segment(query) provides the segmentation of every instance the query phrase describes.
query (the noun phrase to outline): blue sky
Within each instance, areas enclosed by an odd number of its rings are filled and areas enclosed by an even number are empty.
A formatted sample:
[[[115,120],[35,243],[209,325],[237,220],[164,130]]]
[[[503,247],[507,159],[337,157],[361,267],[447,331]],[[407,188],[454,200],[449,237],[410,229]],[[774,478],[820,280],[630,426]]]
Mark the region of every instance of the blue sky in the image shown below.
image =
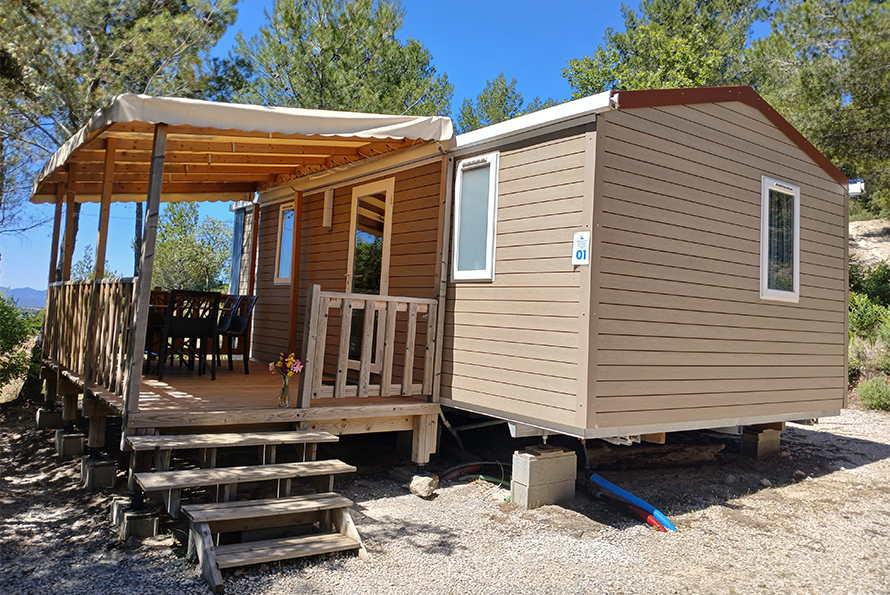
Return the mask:
[[[421,0],[402,0],[405,16],[403,28],[398,34],[400,39],[416,38],[431,52],[437,72],[447,74],[454,87],[452,111],[457,111],[463,99],[475,97],[488,81],[503,72],[508,79],[516,78],[518,89],[528,101],[534,97],[568,99],[572,91],[560,73],[569,60],[594,52],[608,27],[623,29],[618,0],[563,0],[547,3],[524,0],[452,1],[444,3]],[[44,288],[47,280],[51,234],[51,223],[20,237],[4,237],[0,252],[0,286]],[[134,205],[113,204],[111,212],[107,258],[111,269],[128,276],[133,269]],[[248,38],[265,22],[262,6],[271,10],[272,0],[241,0],[238,20],[218,45],[216,52],[225,54],[239,30]],[[82,208],[75,260],[81,259],[85,245],[95,245],[98,222],[98,206],[86,204]],[[226,204],[206,204],[201,207],[202,214],[227,219],[231,217]],[[52,206],[33,207],[40,216],[52,217]]]

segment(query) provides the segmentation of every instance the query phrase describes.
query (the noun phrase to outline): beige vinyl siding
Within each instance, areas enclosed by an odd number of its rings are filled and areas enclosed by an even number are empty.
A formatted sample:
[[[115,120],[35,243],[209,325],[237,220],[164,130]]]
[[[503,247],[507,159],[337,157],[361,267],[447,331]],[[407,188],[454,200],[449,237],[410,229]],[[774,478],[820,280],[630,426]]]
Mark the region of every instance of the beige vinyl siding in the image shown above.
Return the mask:
[[[598,118],[596,201],[599,231],[598,323],[594,415],[599,428],[657,424],[694,423],[758,416],[836,410],[844,406],[846,369],[845,191],[756,109],[737,103],[635,109],[606,113]],[[762,174],[800,186],[801,201],[800,300],[798,304],[761,300],[759,291],[761,182]]]
[[[442,397],[463,405],[499,411],[504,414],[567,426],[574,426],[578,389],[578,362],[580,302],[580,273],[570,264],[573,233],[582,227],[584,186],[585,135],[573,131],[558,138],[528,143],[523,147],[500,152],[494,282],[449,282],[447,295],[442,376]]]
[[[301,283],[298,316],[298,329],[303,329],[306,289],[309,284],[320,284],[324,291],[345,292],[351,205],[353,187],[395,176],[389,283],[389,295],[428,298],[434,297],[441,162],[436,162],[391,174],[374,177],[334,189],[333,222],[331,231],[322,227],[324,192],[304,195],[302,232]],[[260,234],[257,317],[254,352],[259,359],[274,357],[287,346],[287,330],[289,322],[290,285],[272,285],[279,204],[262,207]],[[325,373],[334,374],[339,338],[339,316],[333,311],[328,327]],[[395,352],[394,378],[402,379],[405,332],[402,328],[408,314],[399,313]],[[418,323],[417,342],[422,346],[426,335],[426,318],[421,316]],[[418,349],[415,360],[415,378],[418,382],[422,375],[423,351]]]

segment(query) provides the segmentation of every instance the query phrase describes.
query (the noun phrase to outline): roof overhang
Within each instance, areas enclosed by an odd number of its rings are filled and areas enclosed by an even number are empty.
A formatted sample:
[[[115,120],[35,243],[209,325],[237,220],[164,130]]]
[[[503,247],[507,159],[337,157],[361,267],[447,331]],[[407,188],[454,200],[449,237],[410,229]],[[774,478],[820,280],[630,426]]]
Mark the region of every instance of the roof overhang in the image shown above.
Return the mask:
[[[146,200],[154,129],[157,123],[168,124],[162,200],[215,201],[250,200],[254,192],[327,169],[334,168],[432,141],[438,142],[450,140],[454,132],[450,118],[384,115],[219,103],[198,100],[125,94],[115,97],[110,104],[96,112],[89,122],[50,157],[34,184],[31,201],[35,203],[56,202],[60,185],[72,184],[77,202],[97,202],[101,200],[106,151],[111,138],[115,146],[112,200],[118,202]]]

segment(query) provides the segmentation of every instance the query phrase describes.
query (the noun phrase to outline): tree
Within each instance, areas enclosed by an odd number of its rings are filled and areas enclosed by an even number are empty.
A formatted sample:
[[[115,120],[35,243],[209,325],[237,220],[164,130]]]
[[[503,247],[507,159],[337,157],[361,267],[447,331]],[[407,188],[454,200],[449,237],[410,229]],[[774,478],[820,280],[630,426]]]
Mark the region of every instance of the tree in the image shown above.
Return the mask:
[[[71,275],[71,280],[81,280],[94,279],[95,273],[95,259],[92,245],[87,245],[84,249],[84,253],[82,258],[76,262],[72,264]],[[121,275],[110,269],[107,259],[104,265],[104,278],[117,278]]]
[[[249,41],[239,34],[226,68],[222,69],[233,89],[230,97],[237,101],[257,104],[321,109],[400,114],[448,114],[453,88],[446,75],[438,76],[429,53],[417,39],[401,44],[394,35],[403,23],[403,13],[399,1],[349,0],[276,0],[271,15],[265,13],[268,23]]]
[[[748,56],[755,88],[784,116],[850,177],[865,179],[866,199],[874,209],[890,216],[890,7],[887,2],[867,0],[783,0],[778,6],[771,24],[771,34],[754,42]]]
[[[556,101],[552,99],[542,100],[537,96],[523,108],[524,101],[521,95],[516,89],[517,81],[514,77],[509,84],[503,73],[493,80],[487,81],[484,89],[474,100],[464,99],[457,117],[456,127],[459,134],[511,119],[518,116],[556,105]]]
[[[216,291],[225,287],[231,254],[232,234],[231,223],[207,217],[199,222],[197,203],[171,203],[166,205],[159,219],[152,285],[172,289],[182,289],[200,291]]]
[[[28,339],[38,333],[43,319],[42,315],[29,315],[20,310],[13,299],[0,294],[0,389],[14,380],[23,378],[29,371],[31,360],[30,356],[24,347]]]
[[[757,0],[643,0],[639,6],[640,14],[625,5],[621,8],[626,23],[624,33],[607,28],[604,41],[592,55],[570,61],[563,73],[574,90],[573,97],[578,98],[606,90],[657,88],[674,88],[736,84],[747,78],[743,54],[753,23],[767,16]]]
[[[0,173],[0,234],[23,228],[22,215],[31,181],[45,160],[115,94],[128,92],[199,97],[210,83],[202,63],[207,53],[235,18],[234,0],[101,0],[0,0],[0,139],[3,161]]]

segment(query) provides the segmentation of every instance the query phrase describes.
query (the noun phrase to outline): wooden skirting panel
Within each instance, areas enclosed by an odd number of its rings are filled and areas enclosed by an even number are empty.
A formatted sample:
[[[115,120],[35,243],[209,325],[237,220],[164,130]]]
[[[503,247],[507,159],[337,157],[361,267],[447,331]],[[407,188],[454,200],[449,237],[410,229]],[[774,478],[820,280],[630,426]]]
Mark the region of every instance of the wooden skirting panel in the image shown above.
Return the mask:
[[[306,425],[306,429],[320,429],[337,434],[348,434],[412,429],[409,418],[419,415],[439,414],[439,404],[420,402],[412,403],[374,404],[342,406],[322,406],[305,409],[287,408],[216,411],[192,411],[184,410],[172,412],[155,411],[130,414],[127,428],[153,428],[205,426],[224,426],[245,424],[301,423]],[[407,427],[395,427],[395,420],[405,418],[409,421]],[[375,429],[387,424],[393,426],[386,429]]]

